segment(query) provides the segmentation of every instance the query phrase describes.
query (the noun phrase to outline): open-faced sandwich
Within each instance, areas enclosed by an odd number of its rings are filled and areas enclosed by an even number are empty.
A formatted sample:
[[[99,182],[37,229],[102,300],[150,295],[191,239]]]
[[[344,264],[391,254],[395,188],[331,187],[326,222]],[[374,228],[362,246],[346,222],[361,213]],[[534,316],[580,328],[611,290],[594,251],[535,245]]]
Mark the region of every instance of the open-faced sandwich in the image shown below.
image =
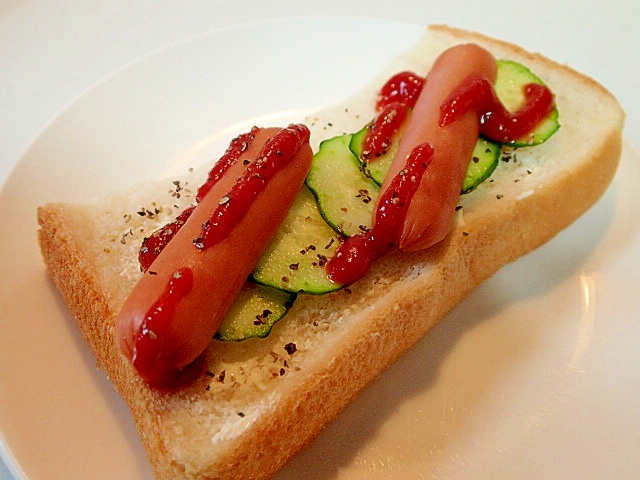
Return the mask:
[[[610,184],[620,156],[623,113],[616,100],[601,85],[569,68],[518,47],[466,31],[431,26],[420,41],[353,97],[284,128],[254,128],[234,138],[220,160],[179,177],[128,188],[83,205],[52,203],[39,208],[39,239],[46,267],[101,366],[129,406],[155,474],[160,479],[268,478],[322,430],[360,391],[479,284],[505,265],[550,240],[596,202]]]

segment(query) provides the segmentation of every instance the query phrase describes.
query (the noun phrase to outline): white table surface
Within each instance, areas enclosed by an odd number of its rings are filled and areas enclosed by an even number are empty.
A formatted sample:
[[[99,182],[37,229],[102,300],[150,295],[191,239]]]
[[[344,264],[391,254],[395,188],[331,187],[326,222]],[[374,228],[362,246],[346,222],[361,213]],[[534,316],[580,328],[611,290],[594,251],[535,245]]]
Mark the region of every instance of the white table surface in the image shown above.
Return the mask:
[[[89,87],[114,70],[149,53],[183,39],[224,26],[258,19],[296,15],[341,14],[387,18],[423,24],[444,23],[475,30],[514,42],[568,64],[596,78],[617,96],[628,113],[625,136],[633,145],[640,146],[640,9],[634,0],[598,1],[553,0],[494,2],[465,0],[452,7],[457,2],[396,0],[392,2],[374,1],[324,0],[315,2],[278,0],[260,1],[236,0],[232,2],[203,0],[188,2],[153,0],[142,1],[124,0],[95,1],[69,0],[0,0],[0,186],[4,183],[25,150],[43,128]],[[0,465],[0,480],[13,479],[4,465]]]

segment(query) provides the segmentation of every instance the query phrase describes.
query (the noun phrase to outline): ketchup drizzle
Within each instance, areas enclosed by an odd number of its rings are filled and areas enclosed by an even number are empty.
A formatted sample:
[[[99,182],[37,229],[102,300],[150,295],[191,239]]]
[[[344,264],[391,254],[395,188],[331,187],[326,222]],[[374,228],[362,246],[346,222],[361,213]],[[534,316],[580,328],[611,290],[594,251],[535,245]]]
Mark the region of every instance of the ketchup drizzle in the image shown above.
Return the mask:
[[[346,285],[354,282],[363,276],[368,270],[373,262],[389,251],[398,241],[405,220],[408,207],[428,166],[432,160],[433,149],[429,143],[423,143],[414,148],[408,157],[405,167],[392,180],[389,186],[383,193],[380,199],[379,206],[375,213],[375,220],[374,227],[367,232],[351,236],[345,240],[336,253],[329,261],[326,267],[329,278],[336,283]]]
[[[381,111],[387,106],[393,103],[401,103],[411,108],[413,108],[423,88],[426,79],[410,71],[402,71],[392,76],[381,88],[379,92],[376,104],[376,110]]]
[[[403,124],[410,110],[407,105],[399,102],[394,102],[386,106],[375,119],[369,127],[363,142],[361,158],[366,161],[373,160],[387,153],[391,144],[393,135],[399,131]]]
[[[193,272],[188,268],[181,268],[172,274],[162,294],[150,308],[146,314],[139,328],[134,344],[132,363],[140,374],[152,384],[161,385],[167,384],[169,379],[175,380],[180,376],[174,371],[168,371],[163,362],[164,350],[163,345],[177,305],[193,288]]]
[[[469,111],[477,111],[480,115],[480,134],[492,140],[503,143],[513,142],[522,138],[529,133],[546,117],[552,112],[555,107],[554,97],[549,88],[544,85],[533,83],[528,84],[524,87],[525,103],[515,112],[511,112],[506,109],[497,96],[492,84],[484,77],[472,75],[460,84],[452,93],[448,99],[440,108],[440,125],[445,126],[451,123]]]
[[[174,221],[167,224],[153,232],[150,236],[145,238],[142,243],[138,256],[139,263],[142,271],[146,272],[159,254],[185,223],[195,208],[195,204],[184,210]]]
[[[254,126],[250,131],[240,135],[233,139],[225,152],[218,162],[213,167],[210,171],[207,180],[198,190],[196,197],[196,202],[199,203],[230,167],[236,163],[242,153],[247,150],[255,138],[255,136],[259,129]]]
[[[402,71],[390,77],[380,89],[376,103],[376,111],[379,112],[372,124],[369,126],[363,142],[362,155],[362,160],[371,161],[386,154],[392,142],[392,138],[402,126],[410,111],[414,106],[424,86],[425,79],[410,71]]]
[[[292,125],[281,130],[265,143],[256,161],[250,164],[227,195],[223,196],[211,217],[203,226],[201,236],[193,240],[196,248],[205,249],[218,243],[228,236],[232,229],[250,208],[254,200],[264,189],[270,179],[292,159],[304,143],[308,142],[310,133],[307,127],[303,125]]]

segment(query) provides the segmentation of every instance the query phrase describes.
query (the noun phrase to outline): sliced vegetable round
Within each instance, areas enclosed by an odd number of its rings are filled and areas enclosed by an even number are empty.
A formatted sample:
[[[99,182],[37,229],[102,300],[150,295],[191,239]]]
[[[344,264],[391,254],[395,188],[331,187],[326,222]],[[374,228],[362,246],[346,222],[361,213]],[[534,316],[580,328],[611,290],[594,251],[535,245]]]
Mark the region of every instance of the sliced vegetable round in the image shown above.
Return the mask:
[[[218,339],[226,341],[240,341],[250,338],[264,338],[269,334],[273,326],[285,315],[295,299],[297,295],[251,282],[247,282],[230,310],[227,314],[215,336]]]
[[[476,143],[472,156],[472,160],[469,164],[462,188],[462,194],[469,193],[488,178],[493,172],[499,163],[500,149],[500,145],[484,138],[480,138]]]
[[[314,195],[324,218],[336,231],[348,236],[363,232],[370,228],[372,224],[372,214],[379,191],[379,185],[370,178],[363,174],[360,163],[349,148],[352,135],[341,135],[322,142],[318,151],[314,157],[311,169],[306,180],[307,185]]]
[[[342,287],[329,280],[325,268],[326,262],[336,252],[342,237],[328,225],[320,213],[314,197],[307,188],[303,187],[299,193],[288,215],[252,273],[252,280],[262,284],[293,293],[301,292],[317,294],[333,291]]]
[[[498,60],[497,78],[494,86],[497,96],[509,111],[516,111],[524,101],[523,89],[526,85],[532,83],[543,84],[545,83],[528,68],[517,62],[509,60]],[[510,146],[521,147],[537,145],[543,143],[559,129],[559,114],[557,106],[551,114],[536,127],[536,129],[525,137],[509,143]]]

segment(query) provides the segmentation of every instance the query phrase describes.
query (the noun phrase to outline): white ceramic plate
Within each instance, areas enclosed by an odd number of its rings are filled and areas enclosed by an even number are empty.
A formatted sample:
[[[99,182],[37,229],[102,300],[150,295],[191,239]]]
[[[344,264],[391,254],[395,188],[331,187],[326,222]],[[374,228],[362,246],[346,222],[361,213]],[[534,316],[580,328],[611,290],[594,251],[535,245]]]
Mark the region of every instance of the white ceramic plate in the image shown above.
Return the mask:
[[[273,21],[234,27],[187,40],[123,68],[81,97],[43,131],[19,162],[0,195],[2,276],[0,280],[0,427],[3,455],[19,479],[152,479],[151,472],[124,404],[99,369],[45,274],[36,244],[35,206],[53,200],[79,201],[143,179],[165,176],[216,157],[234,133],[252,124],[282,123],[301,119],[305,113],[339,100],[358,87],[419,36],[423,28],[383,20],[314,18]],[[326,431],[279,474],[278,479],[326,479],[447,478],[451,479],[634,478],[640,468],[640,378],[638,274],[640,270],[640,193],[640,155],[627,144],[617,180],[603,199],[571,228],[539,250],[502,270],[458,307],[451,315],[368,389]]]

